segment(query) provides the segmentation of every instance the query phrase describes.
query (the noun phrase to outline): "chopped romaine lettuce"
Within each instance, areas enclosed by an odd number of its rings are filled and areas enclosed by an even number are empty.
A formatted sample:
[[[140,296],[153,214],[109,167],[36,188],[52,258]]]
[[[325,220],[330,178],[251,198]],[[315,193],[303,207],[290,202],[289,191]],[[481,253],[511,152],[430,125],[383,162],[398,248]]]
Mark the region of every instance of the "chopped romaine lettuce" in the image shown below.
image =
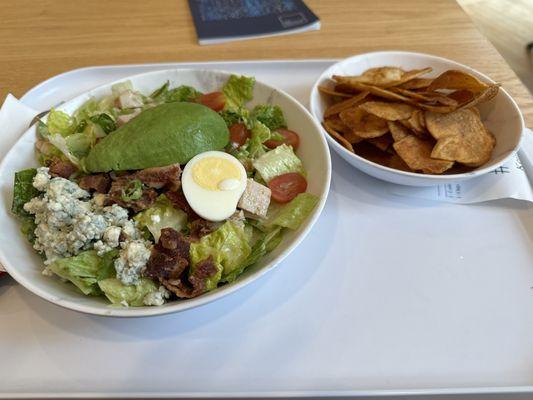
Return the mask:
[[[158,198],[153,206],[141,212],[134,217],[134,220],[138,222],[138,226],[141,228],[145,227],[149,230],[153,237],[156,243],[159,239],[162,228],[172,228],[179,232],[185,228],[187,223],[187,216],[185,212],[172,206],[172,204],[164,194],[161,194]]]
[[[190,254],[193,271],[196,264],[212,256],[215,264],[222,272],[222,277],[228,275],[233,271],[241,267],[250,254],[251,250],[247,237],[243,228],[228,220],[216,230],[208,235],[204,236],[197,242],[191,243]],[[215,287],[217,282],[213,278],[212,282],[209,282],[210,286]]]
[[[80,161],[78,157],[70,151],[69,145],[65,137],[58,134],[48,136],[48,141],[54,146],[71,162],[76,166],[80,166]]]
[[[21,232],[32,244],[35,240],[35,236],[34,232],[36,227],[33,216],[24,210],[23,205],[41,193],[38,190],[34,188],[32,183],[37,171],[33,168],[15,173],[13,193],[13,199],[11,211],[18,216],[21,222]]]
[[[233,111],[240,114],[239,109],[243,107],[246,102],[250,101],[253,97],[253,90],[256,78],[243,76],[231,75],[223,88],[223,92],[226,98],[225,110]]]
[[[252,118],[262,123],[267,126],[270,130],[274,130],[283,127],[287,127],[286,122],[282,111],[280,107],[276,105],[269,105],[265,104],[255,106],[252,112]]]
[[[202,94],[202,93],[198,91],[192,87],[183,85],[176,88],[170,89],[167,94],[165,98],[165,102],[190,102],[192,101]]]
[[[255,121],[254,126],[251,131],[251,136],[247,144],[248,153],[248,157],[254,159],[266,153],[263,143],[270,139],[270,131],[268,127],[259,121]]]
[[[129,81],[120,82],[116,84],[112,85],[111,89],[113,97],[117,97],[121,94],[129,90],[133,91],[133,87],[131,81],[127,80]]]
[[[117,256],[118,252],[113,250],[99,257],[95,250],[88,250],[75,256],[56,260],[48,266],[48,269],[62,278],[71,282],[77,287],[86,295],[97,295],[101,294],[98,285],[98,281],[112,277],[116,275],[114,267],[114,260]]]
[[[84,103],[81,107],[74,112],[74,117],[78,123],[78,125],[84,121],[88,120],[92,117],[96,115],[103,114],[107,114],[110,116],[115,117],[114,113],[114,109],[115,95],[110,95],[104,97],[98,101],[94,98],[91,98]]]
[[[318,202],[318,197],[309,193],[301,193],[288,203],[282,206],[270,216],[268,218],[266,225],[270,226],[275,225],[289,228],[293,230],[298,229],[302,222],[307,218]]]
[[[190,86],[182,85],[176,88],[168,89],[170,84],[168,80],[166,83],[152,93],[149,97],[156,102],[190,102],[192,101],[202,94],[202,93]]]
[[[141,278],[136,285],[125,285],[119,280],[115,278],[111,278],[102,280],[97,283],[100,289],[111,302],[112,304],[134,306],[144,306],[144,298],[149,294],[158,290],[158,285],[153,280],[146,278]]]
[[[49,134],[47,125],[41,120],[39,119],[37,126],[37,133],[39,138],[46,138]]]
[[[293,148],[285,144],[282,144],[274,149],[265,153],[253,161],[253,165],[260,175],[263,180],[268,183],[273,178],[280,175],[291,172],[296,172],[304,174],[303,166],[301,161],[294,153]]]
[[[260,236],[255,241],[249,255],[240,267],[234,270],[230,273],[224,276],[223,282],[232,282],[248,267],[252,265],[280,244],[283,236],[283,229],[279,225],[266,232],[262,232],[257,229],[254,229],[255,232],[260,232]]]
[[[29,169],[23,170],[15,173],[14,179],[13,198],[11,211],[16,215],[20,217],[25,217],[31,215],[23,209],[24,204],[40,194],[40,193],[37,189],[33,187],[33,179],[37,173],[37,171],[34,167]]]
[[[100,113],[102,114],[93,115],[90,119],[93,123],[97,124],[102,129],[105,134],[108,134],[113,131],[116,130],[116,125],[114,120],[109,114],[105,113]]]
[[[219,112],[219,113],[225,121],[228,127],[234,124],[243,123],[249,130],[254,126],[253,121],[250,117],[250,114],[248,109],[244,107],[240,107],[239,109],[231,111],[229,110],[223,110]]]
[[[87,155],[92,145],[93,141],[90,136],[84,133],[77,133],[70,135],[64,139],[66,142],[69,151],[75,158],[79,159]]]
[[[47,124],[48,131],[50,135],[60,135],[64,137],[69,135],[75,132],[77,124],[75,120],[67,114],[61,111],[55,110],[53,107],[48,115]]]

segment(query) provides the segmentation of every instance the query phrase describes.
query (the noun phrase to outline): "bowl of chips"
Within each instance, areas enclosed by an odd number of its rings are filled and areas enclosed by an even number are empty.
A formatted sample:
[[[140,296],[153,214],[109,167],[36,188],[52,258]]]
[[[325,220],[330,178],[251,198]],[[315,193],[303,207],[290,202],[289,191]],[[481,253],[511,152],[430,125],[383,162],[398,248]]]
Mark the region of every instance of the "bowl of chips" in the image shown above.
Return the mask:
[[[332,148],[344,159],[357,168],[374,177],[397,184],[416,186],[429,186],[469,179],[489,172],[502,165],[518,151],[524,127],[523,118],[516,103],[500,85],[478,71],[448,59],[426,54],[395,51],[387,51],[362,54],[342,60],[325,70],[313,87],[310,100],[311,113],[322,123],[323,132]]]

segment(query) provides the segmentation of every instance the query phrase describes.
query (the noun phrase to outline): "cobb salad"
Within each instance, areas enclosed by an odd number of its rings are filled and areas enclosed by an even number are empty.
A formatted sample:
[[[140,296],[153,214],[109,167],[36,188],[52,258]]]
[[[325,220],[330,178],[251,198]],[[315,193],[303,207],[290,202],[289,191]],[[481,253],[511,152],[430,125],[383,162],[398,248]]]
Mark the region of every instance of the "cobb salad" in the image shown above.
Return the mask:
[[[249,109],[246,104],[252,100],[255,78],[231,75],[219,92],[201,93],[190,85],[173,87],[167,82],[151,94],[143,94],[133,88],[129,81],[114,85],[110,95],[102,98],[91,98],[71,115],[52,109],[47,118],[37,123],[36,155],[40,166],[15,173],[12,212],[20,219],[22,232],[42,257],[44,264],[43,274],[61,279],[86,296],[102,296],[117,306],[160,306],[172,300],[196,297],[236,279],[247,269],[279,245],[286,230],[296,230],[317,204],[319,198],[307,192],[307,179],[304,167],[297,153],[300,141],[300,134],[288,129],[283,111],[278,105],[262,104]]]

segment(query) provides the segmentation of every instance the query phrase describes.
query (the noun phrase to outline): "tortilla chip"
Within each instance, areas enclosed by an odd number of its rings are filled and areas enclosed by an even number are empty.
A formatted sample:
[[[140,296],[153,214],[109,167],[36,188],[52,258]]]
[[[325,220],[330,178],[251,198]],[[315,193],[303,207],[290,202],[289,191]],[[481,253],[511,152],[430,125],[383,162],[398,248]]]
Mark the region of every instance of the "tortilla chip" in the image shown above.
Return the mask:
[[[343,123],[340,119],[338,115],[336,115],[325,118],[325,122],[327,122],[329,127],[343,134],[347,133],[347,132],[351,131],[351,129]]]
[[[428,130],[437,141],[431,154],[435,158],[452,161],[456,161],[469,166],[479,166],[484,164],[490,159],[495,143],[494,136],[487,131],[480,119],[479,115],[471,109],[463,109],[447,114],[440,114],[427,112],[425,116]]]
[[[353,107],[343,111],[338,115],[344,124],[351,128],[354,133],[359,136],[366,139],[378,137],[388,132],[388,127],[386,121],[374,115],[368,113],[359,107]]]
[[[451,98],[441,93],[435,92],[431,92],[423,91],[416,92],[399,88],[391,88],[390,90],[407,97],[414,99],[419,101],[417,102],[439,103],[443,105],[458,107],[458,102]]]
[[[416,134],[420,135],[424,135],[428,132],[425,126],[425,120],[423,116],[424,112],[420,110],[415,110],[415,111],[407,121],[409,125],[410,129],[412,129]]]
[[[411,133],[409,129],[400,123],[395,121],[390,121],[389,120],[388,125],[392,138],[396,143],[406,137],[411,135]]]
[[[483,103],[489,101],[497,95],[499,90],[499,85],[495,84],[494,85],[490,85],[482,91],[476,93],[472,99],[466,103],[462,104],[459,109],[465,109],[474,107],[478,104]]]
[[[333,79],[339,82],[351,85],[354,83],[361,83],[384,88],[402,84],[427,73],[431,72],[432,68],[425,68],[421,70],[417,70],[405,71],[399,67],[395,67],[385,66],[387,67],[372,68],[368,69],[361,76],[349,76],[345,77],[333,76]]]
[[[401,84],[401,85],[396,86],[399,88],[409,90],[425,89],[426,88],[433,82],[433,78],[415,78]]]
[[[379,117],[388,121],[395,121],[410,118],[415,110],[412,106],[402,103],[373,101],[369,101],[359,106],[359,107],[369,113]]]
[[[327,122],[323,122],[322,124],[327,133],[331,136],[340,144],[348,150],[354,153],[354,150],[352,145],[339,133],[329,126]]]
[[[447,70],[432,81],[427,90],[432,91],[439,89],[457,90],[462,89],[466,89],[475,94],[486,89],[488,85],[486,83],[482,82],[472,75],[463,71],[455,70]]]
[[[343,111],[359,104],[368,96],[369,92],[364,91],[357,95],[348,99],[332,105],[326,109],[324,113],[324,117],[328,117],[339,113]]]
[[[334,88],[322,86],[318,86],[318,90],[322,93],[333,96],[348,98],[352,97],[350,94],[339,92],[334,89]]]
[[[367,142],[373,145],[382,151],[386,152],[390,147],[393,143],[394,141],[391,135],[387,133],[387,134],[375,138],[367,139]]]
[[[455,100],[458,104],[464,104],[470,101],[474,98],[474,93],[466,89],[462,89],[449,93],[447,96],[451,99]]]
[[[387,165],[391,168],[408,172],[413,172],[412,170],[398,154],[393,154],[390,159],[389,161],[389,165]]]
[[[409,136],[393,144],[393,146],[397,153],[408,166],[412,170],[430,174],[440,174],[451,168],[455,162],[451,161],[448,161],[432,158],[431,154],[433,146],[431,142],[420,139],[414,136]]]

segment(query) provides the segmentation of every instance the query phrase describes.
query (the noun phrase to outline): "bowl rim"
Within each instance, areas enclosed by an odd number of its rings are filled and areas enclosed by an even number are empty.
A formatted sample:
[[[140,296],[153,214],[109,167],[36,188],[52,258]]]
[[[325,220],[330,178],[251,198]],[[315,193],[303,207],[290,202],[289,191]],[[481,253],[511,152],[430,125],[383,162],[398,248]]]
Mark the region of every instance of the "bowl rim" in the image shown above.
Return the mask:
[[[195,298],[170,302],[163,306],[151,306],[120,308],[107,303],[100,306],[82,304],[75,301],[64,299],[36,286],[32,281],[19,273],[16,266],[12,265],[6,253],[6,245],[0,245],[0,262],[5,268],[9,275],[25,288],[34,294],[54,304],[67,309],[87,314],[110,317],[123,317],[132,318],[164,315],[183,311],[202,306],[232,293],[248,285],[276,267],[294,250],[298,247],[312,229],[323,211],[329,192],[331,177],[331,155],[320,125],[309,111],[295,98],[283,90],[256,79],[261,86],[279,93],[293,103],[298,110],[316,127],[318,141],[321,145],[321,151],[325,159],[324,172],[324,180],[319,189],[321,194],[319,200],[312,213],[305,222],[304,226],[300,227],[291,244],[281,252],[278,256],[263,267],[239,280],[221,287],[217,290],[207,293]],[[225,76],[231,76],[232,72],[214,69],[202,68],[168,68],[163,70],[151,71],[132,75],[98,86],[80,94],[62,103],[57,109],[60,109],[84,97],[93,96],[93,93],[110,87],[115,84],[132,79],[138,79],[147,76],[162,74],[195,72],[196,73],[206,73]],[[36,129],[33,123],[19,138],[13,146],[20,142],[31,131]],[[7,156],[12,150],[11,148],[0,162],[0,171],[5,170]],[[9,217],[9,210],[4,210]]]
[[[408,178],[433,180],[437,184],[445,182],[452,182],[471,178],[485,174],[495,169],[509,161],[519,150],[524,134],[525,124],[523,116],[516,102],[503,87],[500,86],[499,92],[503,94],[510,103],[519,118],[520,124],[520,134],[517,142],[507,156],[495,163],[479,167],[471,171],[455,174],[442,175],[434,174],[426,174],[415,172],[404,171],[381,165],[349,151],[330,136],[320,124],[321,131],[328,142],[341,156],[351,158],[359,162],[367,164],[371,168],[375,168],[387,173],[397,174],[402,177]],[[315,115],[315,110],[320,94],[317,88],[323,80],[331,75],[331,70],[335,68],[341,64],[345,64],[366,57],[371,57],[384,55],[395,56],[420,56],[437,61],[451,63],[460,68],[480,77],[486,82],[494,84],[496,82],[486,75],[475,69],[466,65],[450,59],[432,54],[416,52],[393,50],[368,52],[355,55],[345,58],[336,62],[327,68],[317,79],[314,84],[310,93],[310,110],[312,115],[319,121],[323,121],[323,116]]]

